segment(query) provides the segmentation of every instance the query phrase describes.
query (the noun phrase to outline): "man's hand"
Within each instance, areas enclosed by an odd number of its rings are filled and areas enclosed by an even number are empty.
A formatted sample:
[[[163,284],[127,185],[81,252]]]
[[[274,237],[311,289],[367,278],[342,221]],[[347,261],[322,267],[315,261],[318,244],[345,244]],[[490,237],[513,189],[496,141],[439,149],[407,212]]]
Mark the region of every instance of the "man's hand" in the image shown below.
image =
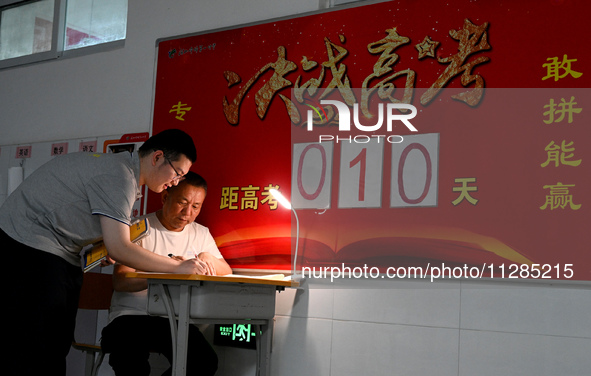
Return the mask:
[[[100,265],[102,267],[110,266],[115,264],[115,260],[114,260],[110,257],[108,255],[103,259],[101,260]]]
[[[179,266],[175,272],[179,274],[193,274],[208,275],[208,268],[206,263],[196,258],[195,259],[191,259],[183,261]]]
[[[206,266],[207,273],[204,274],[209,275],[215,276],[216,274],[215,261],[218,259],[211,254],[212,253],[206,252],[201,252],[197,257],[200,261],[204,263]]]

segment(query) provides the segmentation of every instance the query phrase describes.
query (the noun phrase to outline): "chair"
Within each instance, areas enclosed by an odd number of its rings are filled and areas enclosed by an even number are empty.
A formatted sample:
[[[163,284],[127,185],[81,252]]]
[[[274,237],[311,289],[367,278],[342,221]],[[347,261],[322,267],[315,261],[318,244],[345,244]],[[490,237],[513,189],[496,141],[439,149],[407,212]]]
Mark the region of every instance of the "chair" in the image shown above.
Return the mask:
[[[84,278],[80,294],[79,309],[94,310],[108,310],[110,306],[113,290],[112,275],[89,272],[84,274]],[[86,357],[85,376],[97,376],[99,368],[104,358],[104,354],[100,346],[101,345],[81,343],[73,341],[72,347],[86,353]]]

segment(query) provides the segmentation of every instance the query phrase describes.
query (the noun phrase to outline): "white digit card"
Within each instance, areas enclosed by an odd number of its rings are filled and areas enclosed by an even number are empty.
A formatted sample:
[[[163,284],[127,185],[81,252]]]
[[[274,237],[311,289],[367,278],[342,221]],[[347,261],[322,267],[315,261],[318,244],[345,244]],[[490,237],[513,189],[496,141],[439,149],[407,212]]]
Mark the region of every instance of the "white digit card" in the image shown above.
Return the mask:
[[[373,208],[381,206],[382,185],[383,173],[383,161],[384,143],[383,139],[373,138],[366,143],[344,142],[341,143],[341,152],[339,176],[339,189],[338,208]]]
[[[439,134],[421,134],[417,135],[404,136],[404,141],[399,144],[392,144],[392,164],[390,202],[390,207],[398,207],[437,206],[439,145]]]
[[[304,143],[294,144],[293,150],[292,169],[292,188],[291,197],[293,208],[324,209],[330,208],[333,153],[333,142],[323,142],[321,143]]]

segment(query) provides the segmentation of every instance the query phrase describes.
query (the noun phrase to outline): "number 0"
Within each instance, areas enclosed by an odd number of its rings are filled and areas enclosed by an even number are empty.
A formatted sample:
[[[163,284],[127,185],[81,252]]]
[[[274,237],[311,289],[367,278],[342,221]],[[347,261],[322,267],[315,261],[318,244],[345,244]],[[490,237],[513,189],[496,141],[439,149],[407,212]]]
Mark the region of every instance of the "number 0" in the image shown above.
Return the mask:
[[[409,204],[417,204],[423,201],[428,194],[431,182],[432,174],[432,170],[431,159],[428,150],[422,145],[418,143],[412,143],[404,149],[400,157],[398,169],[398,181],[399,195],[403,201]],[[416,199],[409,199],[406,194],[404,188],[404,183],[403,172],[406,159],[410,151],[417,149],[423,154],[426,164],[426,174],[425,185],[422,194]]]
[[[317,198],[322,190],[325,182],[326,166],[327,162],[325,149],[317,144],[310,144],[305,147],[300,156],[297,173],[297,186],[301,196],[307,200],[313,200]],[[322,161],[320,178],[316,191],[311,194],[306,192],[303,186],[302,177],[302,172],[303,164],[306,154],[310,149],[316,149],[320,152]]]

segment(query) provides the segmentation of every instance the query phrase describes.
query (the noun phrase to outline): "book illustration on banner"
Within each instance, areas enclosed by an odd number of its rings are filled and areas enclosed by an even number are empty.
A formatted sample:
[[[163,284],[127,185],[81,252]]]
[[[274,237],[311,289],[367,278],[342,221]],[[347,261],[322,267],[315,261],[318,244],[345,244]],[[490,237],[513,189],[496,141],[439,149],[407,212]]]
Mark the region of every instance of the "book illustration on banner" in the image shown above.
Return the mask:
[[[87,272],[99,264],[108,254],[108,253],[103,241],[102,240],[93,244],[90,249],[87,250],[82,259],[84,272]],[[148,221],[144,218],[134,223],[130,226],[130,240],[134,242],[138,241],[148,235],[150,230]]]
[[[344,264],[351,267],[361,265],[380,268],[395,267],[421,267],[446,265],[450,267],[465,266],[500,265],[510,263],[531,265],[535,262],[527,255],[492,237],[475,233],[464,229],[438,226],[412,226],[401,228],[395,231],[391,228],[355,229],[345,225],[338,232],[335,242],[330,240],[335,238],[335,234],[324,231],[310,232],[300,238],[300,247],[297,264],[301,266],[319,267],[340,266]],[[247,231],[238,231],[219,238],[219,248],[228,262],[235,268],[245,264],[254,264],[278,266],[291,260],[291,254],[279,254],[277,250],[292,244],[291,236],[283,237],[276,233],[268,233],[252,228]],[[494,270],[495,276],[498,271]]]

